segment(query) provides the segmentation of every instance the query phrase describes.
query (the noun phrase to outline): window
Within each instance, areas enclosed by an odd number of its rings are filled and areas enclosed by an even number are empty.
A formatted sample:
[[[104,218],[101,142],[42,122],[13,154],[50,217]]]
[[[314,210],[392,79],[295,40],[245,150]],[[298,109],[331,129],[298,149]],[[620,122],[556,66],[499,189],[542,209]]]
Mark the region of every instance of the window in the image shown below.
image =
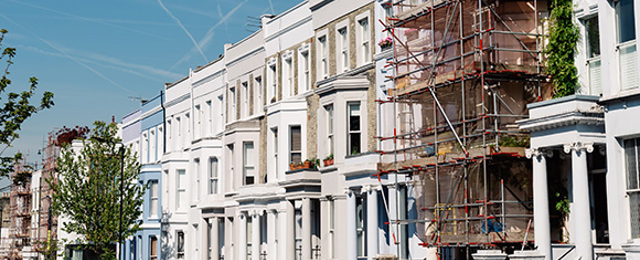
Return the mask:
[[[212,119],[213,115],[212,106],[212,102],[213,101],[209,100],[205,102],[205,106],[204,117],[205,124],[203,124],[203,135],[209,136],[213,133],[211,133],[212,127]]]
[[[157,260],[158,258],[157,253],[158,255],[158,244],[157,237],[153,236],[151,236],[150,239],[150,250],[149,248],[150,256],[150,260]]]
[[[182,147],[182,129],[181,119],[180,117],[176,117],[176,141],[175,139],[176,144],[175,146],[176,150],[180,150]]]
[[[231,87],[229,91],[229,101],[231,105],[229,113],[229,118],[235,120],[237,119],[236,108],[236,96],[235,87]],[[229,120],[229,122],[231,121],[233,120]]]
[[[158,126],[158,134],[156,138],[157,138],[157,160],[161,159],[160,158],[164,153],[164,140],[165,136],[163,133],[163,126],[159,125],[161,126]]]
[[[338,41],[336,45],[338,46],[339,54],[338,61],[339,67],[339,71],[342,72],[347,71],[349,68],[349,53],[348,49],[349,45],[348,36],[348,32],[347,27],[344,27],[337,30],[337,34],[338,36],[337,41]]]
[[[173,138],[172,134],[173,134],[172,122],[171,120],[167,120],[167,132],[166,134],[168,138],[167,147],[167,151],[172,151],[170,150],[174,147]]]
[[[365,227],[366,229],[365,222],[365,210],[363,200],[360,196],[356,200],[356,224],[357,246],[357,251],[358,257],[366,257],[366,236]]]
[[[272,128],[273,138],[274,142],[273,144],[274,164],[275,171],[274,171],[276,175],[277,176],[279,168],[278,157],[278,148],[279,144],[278,133],[278,128]]]
[[[185,250],[184,245],[185,244],[184,237],[184,232],[182,231],[177,231],[176,238],[177,236],[177,251],[176,249],[178,259],[184,259],[185,254]]]
[[[148,161],[150,162],[154,162],[157,161],[157,152],[156,145],[157,141],[156,132],[154,129],[150,129],[149,132],[149,157]]]
[[[290,129],[290,163],[298,163],[302,161],[302,146],[301,141],[302,143],[301,136],[301,126],[297,125],[299,126],[291,126]]]
[[[327,139],[328,151],[328,155],[332,155],[334,152],[334,134],[333,113],[334,109],[332,104],[325,106],[325,109],[327,117]]]
[[[637,87],[639,82],[638,73],[637,48],[635,42],[636,38],[635,29],[634,4],[634,0],[620,0],[615,2],[615,6],[617,22],[618,44],[617,46],[619,54],[620,69],[621,85],[621,89],[624,90]]]
[[[235,186],[234,181],[235,176],[234,172],[235,166],[235,161],[234,146],[235,145],[231,144],[227,146],[228,148],[228,152],[229,158],[228,156],[229,168],[229,178],[225,178],[227,179],[228,187],[229,189],[226,190],[230,191],[231,189],[232,191]]]
[[[260,76],[256,76],[254,80],[256,97],[254,103],[255,103],[253,112],[257,114],[260,110],[258,109],[263,106],[262,97],[263,99],[262,79],[262,77]]]
[[[219,113],[218,116],[218,120],[216,120],[216,132],[219,132],[223,130],[224,123],[223,125],[222,123],[224,119],[224,110],[225,112],[224,105],[224,99],[223,95],[219,95],[221,96],[218,96],[218,109]]]
[[[179,209],[183,209],[184,207],[184,202],[186,198],[186,193],[187,181],[186,174],[185,170],[181,169],[182,170],[177,170],[177,189],[176,208]]]
[[[191,139],[191,124],[190,115],[191,114],[187,113],[185,115],[185,123],[184,121],[185,127],[184,126],[185,132],[184,136],[183,134],[185,140],[184,140],[182,148],[184,149],[184,148],[188,147],[189,144]]]
[[[584,20],[583,23],[585,28],[585,32],[588,73],[589,83],[589,94],[598,95],[602,93],[601,80],[601,71],[600,48],[599,36],[598,21],[598,17],[596,16]]]
[[[269,74],[268,77],[270,78],[269,83],[269,89],[270,103],[272,103],[276,102],[277,98],[277,71],[275,62],[267,67],[270,69],[268,70]]]
[[[152,218],[157,218],[158,216],[159,210],[159,192],[158,181],[151,181],[150,186],[150,196],[149,203],[150,207],[149,212],[149,216]]]
[[[209,194],[217,194],[218,192],[218,159],[214,157],[209,159]]]
[[[148,163],[148,155],[149,153],[148,148],[149,138],[147,133],[146,131],[142,134],[142,138],[141,157],[142,163]]]
[[[367,17],[358,21],[360,37],[360,47],[361,63],[363,64],[369,62],[371,57],[370,52],[370,40],[371,36],[370,29],[369,18]]]
[[[640,155],[640,138],[624,140],[624,146],[626,161],[627,189],[627,193],[629,196],[630,209],[631,227],[631,232],[632,238],[640,238],[640,171],[639,167]]]
[[[310,88],[310,71],[309,47],[308,45],[307,45],[299,49],[298,73],[299,81],[298,85],[299,89],[298,93],[307,92]]]
[[[192,197],[192,201],[198,201],[199,199],[200,178],[200,161],[197,157],[195,160],[194,158],[194,172],[193,170],[195,177],[195,186],[193,190]]]
[[[249,93],[248,82],[242,82],[243,99],[243,103],[241,108],[241,112],[243,117],[246,117],[250,115],[249,110]]]
[[[200,138],[201,130],[201,117],[202,119],[201,113],[202,113],[200,105],[196,105],[194,109],[194,139],[196,139]]]
[[[293,58],[292,58],[290,53],[288,53],[284,55],[283,60],[284,58],[282,76],[283,80],[283,98],[287,98],[288,97],[293,96],[294,91],[293,90]]]
[[[318,38],[318,50],[320,58],[320,78],[324,79],[328,78],[328,66],[329,64],[328,55],[327,36],[322,36]]]
[[[243,164],[244,185],[249,185],[254,184],[255,170],[255,160],[254,147],[253,142],[244,142],[244,166]]]
[[[347,154],[353,155],[361,153],[361,121],[360,102],[352,102],[348,104],[348,149]]]

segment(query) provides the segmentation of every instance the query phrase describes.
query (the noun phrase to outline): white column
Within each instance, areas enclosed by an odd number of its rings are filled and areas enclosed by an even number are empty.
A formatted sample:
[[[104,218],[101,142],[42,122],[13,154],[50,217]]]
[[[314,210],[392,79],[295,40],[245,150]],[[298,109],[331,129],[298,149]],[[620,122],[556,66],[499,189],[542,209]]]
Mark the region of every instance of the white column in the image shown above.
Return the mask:
[[[238,215],[237,219],[236,228],[237,232],[236,239],[237,243],[235,244],[236,250],[236,258],[234,259],[247,259],[246,252],[247,243],[246,239],[247,231],[246,233],[247,219],[246,221],[247,216],[243,213],[242,213]]]
[[[277,256],[277,252],[276,235],[277,237],[276,230],[276,211],[270,210],[268,210],[266,214],[267,214],[267,242],[268,248],[267,255],[267,259],[271,260],[275,260],[278,259]]]
[[[224,217],[225,226],[224,229],[225,234],[224,243],[224,258],[227,259],[233,259],[234,257],[234,243],[235,243],[234,239],[234,235],[233,235],[235,231],[234,228],[235,228],[231,219],[232,218]]]
[[[287,253],[287,242],[288,244],[287,237],[288,233],[287,228],[288,228],[287,221],[289,220],[287,212],[287,209],[277,211],[277,234],[278,239],[277,246],[277,254],[275,259],[285,259],[290,256]],[[285,199],[285,203],[289,203]]]
[[[252,259],[255,260],[260,260],[260,215],[257,211],[250,217],[254,218],[252,220],[252,246],[251,251],[252,249]]]
[[[211,259],[216,260],[220,259],[219,258],[219,238],[218,217],[212,217],[214,218],[210,218],[211,230],[211,232],[207,235],[210,237],[211,245]]]
[[[309,198],[303,198],[302,201],[302,260],[311,259],[311,204]]]
[[[397,246],[394,239],[397,238],[397,225],[393,224],[392,220],[393,221],[397,220],[397,214],[396,192],[395,185],[389,185],[388,188],[388,197],[389,217],[389,221],[391,224],[389,225],[388,244],[388,249],[387,254],[398,255]]]
[[[367,225],[366,229],[367,235],[367,255],[369,259],[372,259],[378,255],[378,195],[377,187],[372,187],[367,193]]]
[[[356,200],[355,195],[352,190],[347,190],[347,205],[346,214],[347,212],[346,221],[347,221],[346,226],[347,230],[346,231],[346,248],[347,252],[346,259],[352,260],[357,259],[357,248],[356,225]]]
[[[286,259],[295,259],[295,216],[294,201],[287,201],[286,205],[287,209],[286,216],[286,234],[287,232],[286,239]]]
[[[575,242],[577,257],[583,260],[593,260],[593,247],[591,239],[591,220],[590,209],[589,188],[587,162],[587,152],[592,152],[593,148],[592,144],[575,143],[571,145],[565,145],[564,152],[571,152],[572,158],[572,192],[574,208],[572,214],[575,230],[573,236]]]
[[[546,159],[544,152],[536,148],[526,150],[527,158],[533,158],[533,186],[534,224],[535,245],[539,253],[545,256],[546,260],[553,259],[552,255],[550,235],[549,206]]]

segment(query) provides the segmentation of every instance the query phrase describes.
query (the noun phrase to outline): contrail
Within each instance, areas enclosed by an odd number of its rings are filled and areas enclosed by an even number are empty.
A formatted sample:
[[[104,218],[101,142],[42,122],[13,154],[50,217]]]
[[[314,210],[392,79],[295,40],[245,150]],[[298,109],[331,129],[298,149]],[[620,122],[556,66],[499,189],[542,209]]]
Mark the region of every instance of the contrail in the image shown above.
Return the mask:
[[[79,16],[64,12],[36,5],[20,1],[8,0],[14,3],[27,6],[46,11],[77,19],[85,21],[97,23],[115,28],[132,32],[152,37],[158,39],[165,40],[169,39],[162,37],[145,32],[132,29],[122,26],[111,24],[98,19],[95,19],[84,17]]]
[[[128,89],[113,81],[98,71],[84,63],[78,59],[66,53],[52,44],[46,40],[40,37],[28,29],[9,18],[4,15],[0,14],[1,17],[26,31],[30,32],[32,35],[50,47],[59,52],[66,57],[71,60],[91,71],[100,77],[117,87],[132,94],[136,95],[138,94]]]
[[[208,30],[203,38],[199,43],[198,47],[201,48],[208,44],[211,39],[213,38],[214,34],[214,30],[229,19],[231,15],[233,15],[236,11],[240,9],[241,6],[247,2],[249,0],[245,0],[239,4],[230,11],[223,17],[213,26]],[[193,48],[182,57],[181,59],[171,66],[169,70],[173,70],[176,66],[184,62],[189,59],[194,52]]]
[[[275,14],[275,11],[273,5],[272,0],[268,0],[268,1],[272,14]]]
[[[204,58],[205,62],[208,62],[208,58],[205,55],[201,48],[195,40],[190,33],[184,26],[179,19],[172,14],[164,5],[161,0],[157,0],[158,3],[167,14],[178,24],[191,40],[197,50],[201,55]]]

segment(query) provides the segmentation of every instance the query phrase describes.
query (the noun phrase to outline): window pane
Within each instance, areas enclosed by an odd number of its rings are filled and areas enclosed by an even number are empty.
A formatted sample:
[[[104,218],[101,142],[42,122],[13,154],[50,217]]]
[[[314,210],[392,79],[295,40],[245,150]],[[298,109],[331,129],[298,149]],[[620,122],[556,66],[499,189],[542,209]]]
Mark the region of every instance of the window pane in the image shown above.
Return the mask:
[[[588,63],[589,71],[589,76],[590,94],[593,95],[598,95],[602,93],[601,78],[601,62],[599,58],[597,60],[593,60]]]
[[[360,145],[360,133],[351,133],[349,137],[350,137],[350,149],[349,151],[351,155],[360,153],[361,146]]]
[[[592,58],[600,55],[599,33],[598,24],[598,16],[585,20],[585,26],[587,37],[587,54],[589,58]]]
[[[349,130],[354,131],[359,131],[360,129],[360,104],[349,104]]]
[[[290,142],[291,147],[291,151],[300,151],[301,149],[301,127],[299,126],[292,126],[291,129],[291,144]]]
[[[629,45],[621,46],[619,51],[620,61],[621,89],[629,89],[638,86],[638,82],[639,78],[638,73],[637,50],[636,44],[631,44]]]
[[[630,140],[624,140],[624,146],[626,159],[627,177],[627,189],[638,189],[637,182],[637,166],[636,143],[636,139],[632,139]]]
[[[636,39],[635,31],[634,10],[634,0],[620,0],[618,3],[618,23],[619,43],[622,43]]]
[[[633,192],[629,194],[630,206],[631,228],[632,234],[632,238],[640,238],[640,192]]]
[[[157,250],[158,252],[157,243],[157,238],[155,237],[151,237],[150,242],[150,253],[151,259],[157,259]]]

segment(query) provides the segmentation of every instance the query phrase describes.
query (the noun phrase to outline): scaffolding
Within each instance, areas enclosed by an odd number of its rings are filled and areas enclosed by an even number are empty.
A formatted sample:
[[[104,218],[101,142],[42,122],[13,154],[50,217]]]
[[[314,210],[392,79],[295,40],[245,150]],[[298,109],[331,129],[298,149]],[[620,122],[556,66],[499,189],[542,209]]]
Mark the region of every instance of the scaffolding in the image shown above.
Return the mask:
[[[34,247],[37,252],[44,254],[48,252],[56,241],[57,235],[57,227],[58,221],[57,216],[53,214],[51,206],[51,199],[53,195],[53,191],[50,186],[47,180],[56,181],[55,176],[55,168],[57,160],[60,155],[60,145],[57,143],[59,134],[56,130],[48,133],[48,139],[43,150],[42,173],[40,181],[39,211],[37,223],[34,232]]]
[[[31,238],[31,212],[32,194],[30,188],[30,181],[19,184],[12,183],[11,188],[10,201],[11,219],[9,239],[11,241],[9,255],[9,259],[22,259],[22,249],[31,245],[30,236]],[[11,180],[13,180],[17,174],[24,173],[25,171],[30,172],[30,170],[25,167],[25,161],[14,166],[14,170],[11,174]]]
[[[416,211],[414,215],[402,213],[398,205],[389,222],[394,237],[407,237],[410,225],[423,247],[436,249],[438,259],[466,259],[475,249],[493,247],[514,248],[523,247],[534,239],[532,225],[532,175],[530,162],[524,158],[524,148],[528,146],[529,135],[518,129],[516,120],[528,118],[526,104],[551,98],[551,89],[542,67],[544,20],[547,15],[547,0],[394,0],[386,5],[394,13],[382,22],[393,41],[393,59],[386,66],[392,69],[394,87],[387,89],[387,97],[376,101],[380,112],[394,115],[392,134],[378,137],[380,160],[377,176],[395,175],[395,193],[401,192],[401,185],[411,186]],[[398,247],[398,258],[407,257],[403,249],[408,239],[394,239]],[[396,205],[402,196],[396,193]]]

